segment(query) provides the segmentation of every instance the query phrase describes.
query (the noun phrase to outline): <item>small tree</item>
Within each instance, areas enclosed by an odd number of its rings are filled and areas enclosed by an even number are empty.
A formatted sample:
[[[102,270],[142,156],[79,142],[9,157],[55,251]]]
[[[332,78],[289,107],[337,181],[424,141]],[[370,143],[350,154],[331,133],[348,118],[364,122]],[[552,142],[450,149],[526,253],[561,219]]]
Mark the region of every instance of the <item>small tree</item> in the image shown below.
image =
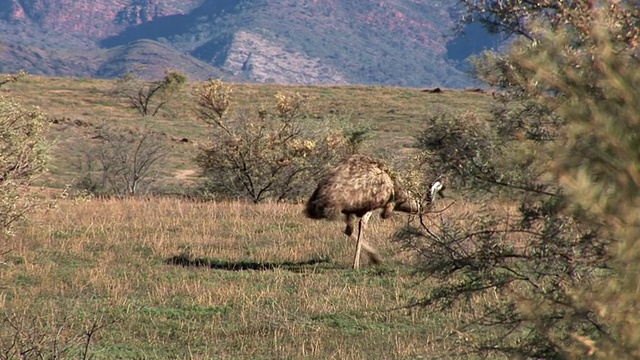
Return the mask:
[[[112,92],[113,96],[124,98],[130,107],[136,109],[143,116],[155,116],[161,108],[165,107],[175,96],[187,81],[186,76],[178,71],[169,70],[165,70],[165,75],[163,79],[156,81],[146,81],[139,78],[131,72],[127,72],[123,77],[117,80],[115,89]]]
[[[77,166],[84,175],[76,186],[95,194],[104,194],[124,196],[132,196],[147,193],[157,177],[157,165],[167,156],[167,149],[163,140],[149,128],[137,130],[99,126],[94,137],[97,143],[95,146],[80,151],[82,155],[77,162]]]
[[[10,234],[14,223],[21,218],[36,204],[36,200],[30,197],[27,190],[34,180],[45,171],[47,159],[47,145],[45,134],[48,124],[44,115],[38,108],[27,109],[14,100],[0,96],[0,232],[4,235]]]
[[[194,91],[196,99],[196,112],[199,118],[212,126],[212,134],[210,142],[201,146],[196,161],[203,171],[207,180],[204,188],[220,196],[245,198],[257,203],[268,199],[280,201],[297,199],[310,193],[318,175],[339,158],[347,154],[349,142],[340,130],[313,130],[303,127],[301,120],[301,112],[306,98],[298,94],[292,95],[277,94],[275,114],[265,109],[259,109],[256,114],[241,113],[229,115],[232,91],[231,87],[219,80],[213,80]]]

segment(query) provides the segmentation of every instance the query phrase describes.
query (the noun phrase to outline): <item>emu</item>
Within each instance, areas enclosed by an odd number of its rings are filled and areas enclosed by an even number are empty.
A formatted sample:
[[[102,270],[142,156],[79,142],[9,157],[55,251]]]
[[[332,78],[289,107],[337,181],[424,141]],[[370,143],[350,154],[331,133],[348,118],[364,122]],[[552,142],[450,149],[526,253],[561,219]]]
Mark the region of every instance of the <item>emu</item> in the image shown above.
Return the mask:
[[[356,217],[360,219],[358,229],[353,265],[353,269],[359,269],[361,252],[363,248],[373,263],[380,264],[381,260],[376,250],[364,241],[364,229],[374,210],[382,209],[381,217],[384,219],[390,217],[394,210],[412,214],[420,214],[423,210],[418,200],[410,198],[407,192],[399,188],[388,173],[386,166],[383,162],[363,155],[353,155],[329,171],[325,175],[319,182],[316,189],[306,204],[305,215],[310,218],[336,220],[341,214],[345,215],[346,226],[344,232],[347,236],[351,237],[354,230],[354,221]],[[441,178],[431,183],[427,204],[427,208],[431,206],[436,195],[444,189]]]

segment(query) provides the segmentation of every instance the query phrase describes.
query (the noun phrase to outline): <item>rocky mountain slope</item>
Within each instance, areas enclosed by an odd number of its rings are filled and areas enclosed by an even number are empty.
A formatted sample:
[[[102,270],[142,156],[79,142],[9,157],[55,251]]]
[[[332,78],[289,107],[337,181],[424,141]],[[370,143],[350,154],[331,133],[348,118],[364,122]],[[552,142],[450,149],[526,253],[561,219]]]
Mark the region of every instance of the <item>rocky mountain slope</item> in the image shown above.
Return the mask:
[[[158,77],[167,68],[183,71],[195,80],[221,76],[230,81],[312,84],[372,84],[423,87],[435,86],[460,87],[469,85],[469,80],[447,57],[447,42],[452,39],[450,10],[443,1],[391,0],[382,1],[362,0],[341,1],[337,0],[0,0],[0,72],[11,72],[22,69],[34,74],[89,77],[119,77],[127,71],[136,70],[141,76]]]

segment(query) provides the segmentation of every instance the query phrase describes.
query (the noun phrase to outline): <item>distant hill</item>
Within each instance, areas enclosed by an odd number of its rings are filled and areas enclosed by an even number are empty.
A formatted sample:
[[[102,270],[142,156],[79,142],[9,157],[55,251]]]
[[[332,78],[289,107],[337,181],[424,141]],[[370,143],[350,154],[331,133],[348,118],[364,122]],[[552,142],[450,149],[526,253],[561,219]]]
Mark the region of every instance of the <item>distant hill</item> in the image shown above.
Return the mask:
[[[269,83],[320,84],[369,84],[420,87],[466,87],[471,83],[462,70],[464,53],[451,46],[451,9],[442,1],[389,0],[385,1],[355,0],[124,0],[116,2],[108,0],[0,0],[0,72],[11,72],[22,69],[34,74],[107,78],[118,77],[130,70],[141,69],[143,77],[159,77],[166,68],[181,70],[194,79],[221,77],[228,81]],[[490,43],[486,34],[474,43]]]

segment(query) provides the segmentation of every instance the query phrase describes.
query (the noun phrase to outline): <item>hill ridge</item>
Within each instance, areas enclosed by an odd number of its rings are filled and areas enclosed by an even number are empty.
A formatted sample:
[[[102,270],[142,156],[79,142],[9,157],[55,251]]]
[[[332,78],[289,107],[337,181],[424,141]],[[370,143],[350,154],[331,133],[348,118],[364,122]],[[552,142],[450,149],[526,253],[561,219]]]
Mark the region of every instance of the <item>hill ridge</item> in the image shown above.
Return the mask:
[[[228,81],[309,84],[366,84],[418,87],[466,87],[470,81],[454,62],[447,59],[448,30],[453,23],[447,7],[438,3],[420,3],[410,0],[390,0],[384,1],[356,0],[348,2],[311,0],[227,0],[214,2],[206,0],[10,0],[0,1],[0,30],[3,34],[0,58],[2,72],[12,72],[23,69],[30,73],[40,75],[113,78],[144,65],[147,69],[144,76],[159,77],[165,68],[179,69],[195,80],[223,75]]]

